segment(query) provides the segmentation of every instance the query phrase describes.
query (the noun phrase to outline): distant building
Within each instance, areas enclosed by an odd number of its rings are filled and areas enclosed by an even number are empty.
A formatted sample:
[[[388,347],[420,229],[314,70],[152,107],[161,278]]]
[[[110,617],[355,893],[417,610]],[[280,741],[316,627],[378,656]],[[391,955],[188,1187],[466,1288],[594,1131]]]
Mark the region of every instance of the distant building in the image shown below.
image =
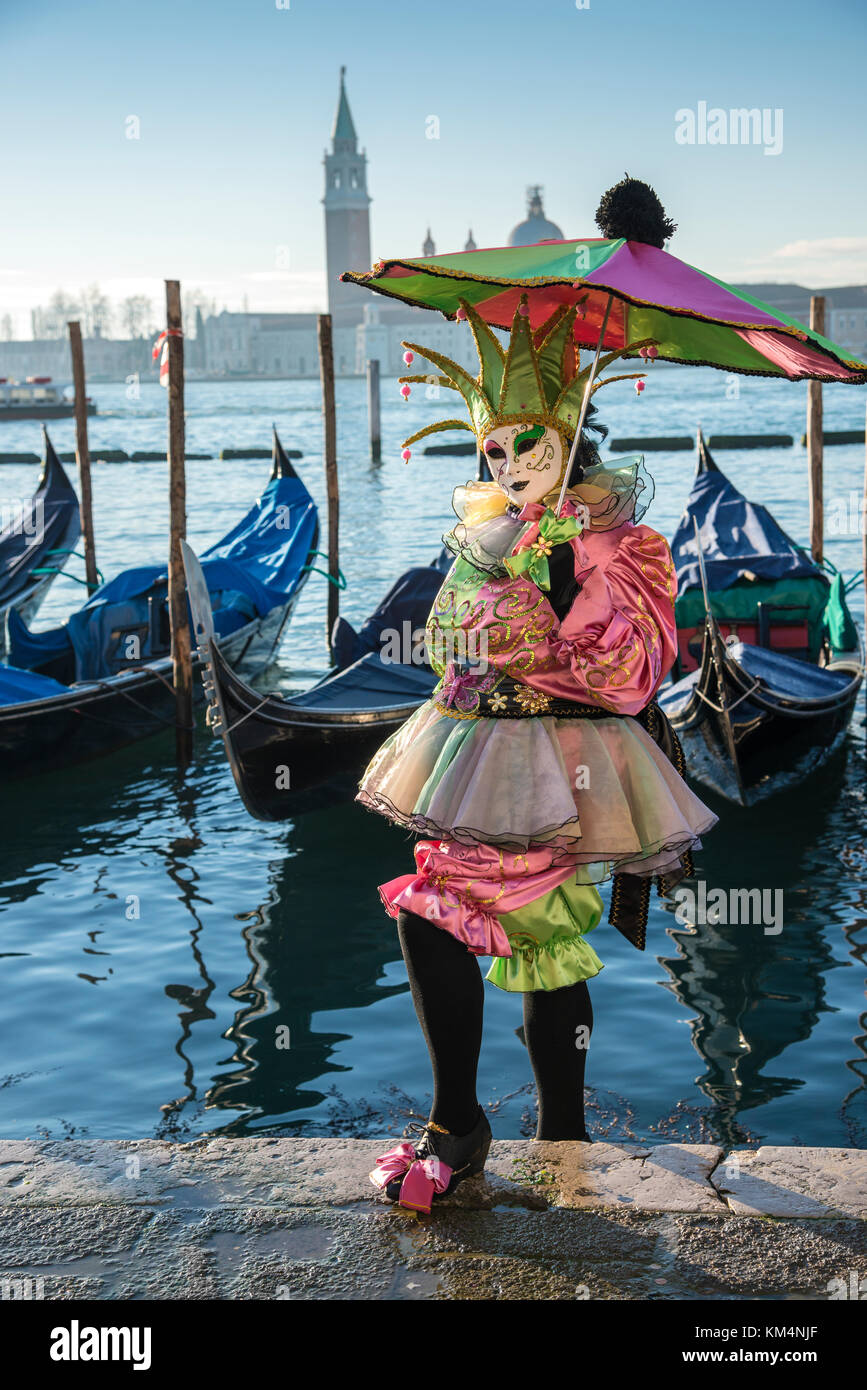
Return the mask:
[[[471,332],[466,324],[455,323],[432,311],[393,305],[372,295],[364,308],[364,321],[356,330],[356,374],[365,373],[367,360],[379,359],[383,376],[431,371],[431,382],[435,383],[437,369],[419,358],[409,367],[403,361],[404,341],[417,342],[452,358],[475,374],[478,370],[478,361]]]
[[[345,88],[345,67],[341,67],[338,103],[332,134],[332,149],[324,154],[325,192],[324,196],[328,306],[334,328],[359,324],[363,316],[361,293],[357,287],[340,281],[339,276],[346,269],[369,268],[371,264],[369,210],[371,200],[367,191],[366,154],[358,149],[357,137]]]
[[[346,89],[346,69],[342,67],[330,148],[324,152],[324,207],[328,308],[332,317],[335,372],[339,376],[364,374],[368,359],[379,359],[383,375],[405,374],[403,340],[420,341],[477,370],[472,338],[465,325],[450,322],[438,314],[374,295],[338,278],[345,269],[368,269],[372,263],[366,153],[360,149]],[[317,378],[319,371],[316,313],[234,313],[224,310],[203,320],[200,310],[196,315],[195,335],[186,342],[185,364],[191,376],[246,378]],[[122,380],[136,373],[143,379],[155,379],[157,368],[151,358],[151,339],[125,340],[95,337],[84,344],[89,381]],[[66,382],[71,376],[68,341],[61,339],[0,343],[0,374],[16,378],[46,374]],[[512,231],[512,245],[546,236],[562,236],[558,228],[543,217],[540,188],[529,189],[528,220]],[[437,254],[430,226],[421,249],[425,257]],[[477,249],[470,228],[464,251]],[[413,368],[421,372],[426,365],[420,359]]]
[[[542,201],[542,187],[532,186],[527,189],[527,216],[525,220],[514,227],[509,235],[508,245],[513,246],[531,245],[544,240],[564,240],[564,235],[561,229],[545,217]]]
[[[121,382],[137,374],[141,380],[147,380],[156,369],[152,361],[152,339],[113,339],[96,336],[84,339],[84,351],[88,385],[97,382]],[[68,337],[0,342],[0,376],[23,381],[29,376],[48,375],[59,385],[72,384],[72,368]]]
[[[402,340],[423,336],[425,344],[472,360],[466,334],[434,313],[370,295],[355,285],[339,281],[339,273],[348,268],[368,268],[371,264],[366,158],[360,150],[346,90],[345,68],[341,68],[337,107],[332,133],[331,150],[324,153],[325,187],[324,196],[328,301],[332,317],[335,372],[339,376],[364,374],[368,359],[379,359],[384,376],[405,373]],[[208,319],[204,326],[204,359],[208,375],[316,378],[319,370],[316,313],[256,314],[223,312]],[[436,254],[430,227],[421,251],[425,255]]]
[[[240,314],[225,312],[209,317],[204,323],[204,354],[206,369],[209,374],[234,376],[295,377],[315,377],[318,373],[317,316],[313,313],[261,314]]]
[[[867,309],[863,303],[867,290],[861,288],[862,303],[851,307],[831,308],[830,319],[827,325],[827,335],[834,342],[849,349],[861,359],[867,358]]]

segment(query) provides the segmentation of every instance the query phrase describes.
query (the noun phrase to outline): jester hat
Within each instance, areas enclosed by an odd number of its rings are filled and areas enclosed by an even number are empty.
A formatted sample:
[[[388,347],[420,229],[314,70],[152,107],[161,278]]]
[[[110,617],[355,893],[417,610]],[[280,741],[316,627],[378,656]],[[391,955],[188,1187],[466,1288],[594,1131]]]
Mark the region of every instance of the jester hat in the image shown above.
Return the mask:
[[[526,295],[522,295],[514,317],[507,349],[473,307],[461,299],[462,315],[470,324],[481,365],[476,378],[457,363],[438,352],[410,342],[402,344],[439,368],[440,376],[421,374],[400,377],[401,383],[437,383],[462,395],[472,422],[451,418],[426,426],[404,441],[404,448],[432,433],[460,428],[474,431],[480,444],[493,429],[507,424],[538,424],[559,432],[566,452],[574,437],[586,388],[593,366],[582,369],[572,330],[580,305],[560,306],[536,331],[531,330]],[[601,357],[596,367],[597,373],[617,359],[652,341],[642,339]],[[640,372],[593,381],[592,392],[609,382],[641,376]]]

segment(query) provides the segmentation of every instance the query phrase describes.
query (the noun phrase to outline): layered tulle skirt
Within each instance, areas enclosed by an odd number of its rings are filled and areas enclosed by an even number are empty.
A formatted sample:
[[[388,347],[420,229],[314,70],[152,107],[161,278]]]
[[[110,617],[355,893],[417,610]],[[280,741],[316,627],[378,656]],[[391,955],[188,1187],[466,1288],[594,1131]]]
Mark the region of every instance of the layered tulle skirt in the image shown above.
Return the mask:
[[[584,869],[583,882],[598,882],[615,872],[662,874],[674,869],[680,858],[717,819],[690,789],[644,728],[631,718],[594,719],[539,717],[517,719],[452,717],[429,700],[381,746],[362,777],[358,798],[364,805],[423,835],[513,850],[545,845],[559,859]]]
[[[601,901],[595,885],[616,872],[645,876],[670,873],[716,819],[690,789],[644,728],[631,718],[504,718],[453,716],[429,701],[382,745],[361,779],[358,801],[426,838],[416,849],[416,872],[380,886],[386,909],[394,916],[403,907],[450,931],[473,952],[496,957],[488,977],[505,990],[556,989],[598,973],[603,964],[585,938],[601,918]]]

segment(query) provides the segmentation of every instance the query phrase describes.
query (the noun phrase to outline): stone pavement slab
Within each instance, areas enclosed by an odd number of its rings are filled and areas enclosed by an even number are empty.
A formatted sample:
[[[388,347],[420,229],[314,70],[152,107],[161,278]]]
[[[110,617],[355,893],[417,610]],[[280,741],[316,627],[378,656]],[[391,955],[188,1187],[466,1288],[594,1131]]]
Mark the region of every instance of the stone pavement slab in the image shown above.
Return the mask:
[[[493,1177],[536,1191],[548,1205],[577,1209],[622,1206],[641,1211],[670,1211],[721,1212],[721,1198],[709,1180],[723,1153],[714,1145],[664,1144],[653,1146],[600,1143],[593,1144],[508,1141],[493,1144],[486,1172],[489,1180]]]
[[[183,1145],[151,1141],[0,1142],[0,1298],[93,1299],[479,1300],[691,1299],[706,1298],[821,1299],[867,1296],[867,1155],[857,1150],[763,1148],[726,1154],[712,1145],[496,1142],[484,1176],[463,1184],[423,1219],[390,1205],[369,1183],[368,1172],[389,1141],[220,1138]]]
[[[836,1148],[762,1146],[757,1151],[737,1150],[728,1155],[713,1174],[713,1181],[732,1212],[741,1215],[762,1215],[774,1217],[804,1217],[823,1218],[845,1216],[867,1219],[867,1151]]]
[[[75,1204],[111,1204],[208,1208],[215,1206],[339,1206],[368,1201],[376,1194],[367,1176],[388,1142],[341,1139],[205,1139],[186,1145],[152,1141],[0,1141],[0,1205]],[[647,1211],[717,1211],[723,1204],[709,1177],[723,1153],[712,1145],[666,1144],[655,1146],[502,1141],[493,1143],[485,1178],[459,1188],[454,1199],[462,1204],[489,1208],[501,1202],[539,1209],[557,1205],[578,1210],[616,1204]]]

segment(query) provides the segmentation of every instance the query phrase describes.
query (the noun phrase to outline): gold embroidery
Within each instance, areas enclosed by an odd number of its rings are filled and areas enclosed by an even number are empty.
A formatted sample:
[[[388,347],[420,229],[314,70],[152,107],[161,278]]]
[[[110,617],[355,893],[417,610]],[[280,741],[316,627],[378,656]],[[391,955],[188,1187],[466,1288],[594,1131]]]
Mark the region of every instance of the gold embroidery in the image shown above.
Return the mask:
[[[672,600],[675,594],[674,569],[670,549],[666,540],[656,532],[637,541],[635,548],[639,566],[653,592],[663,595]]]
[[[551,698],[542,692],[533,689],[529,687],[522,687],[515,692],[515,699],[524,711],[533,714],[538,714],[548,709],[551,703]]]
[[[442,704],[437,701],[434,701],[437,711],[441,714],[449,718],[461,720],[478,719],[479,717],[477,713],[459,711],[453,707]]]
[[[516,586],[512,585],[493,603],[493,614],[499,619],[512,620],[529,615],[539,608],[545,601],[544,596],[533,586],[521,584]]]
[[[472,891],[475,883],[481,883],[485,881],[481,879],[468,881],[467,886],[467,896],[470,902],[481,904],[493,904],[503,897],[506,891],[506,877],[503,862],[503,850],[498,850],[498,863],[500,883],[500,888],[494,897],[483,897],[475,895]]]

